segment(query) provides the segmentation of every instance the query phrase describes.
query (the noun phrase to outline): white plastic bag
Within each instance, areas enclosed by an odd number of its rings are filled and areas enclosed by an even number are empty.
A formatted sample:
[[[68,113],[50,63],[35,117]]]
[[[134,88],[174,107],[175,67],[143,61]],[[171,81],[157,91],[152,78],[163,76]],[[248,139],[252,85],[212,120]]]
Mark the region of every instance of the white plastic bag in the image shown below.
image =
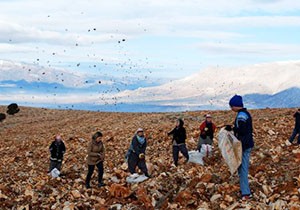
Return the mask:
[[[131,175],[126,178],[126,182],[131,183],[137,183],[142,182],[148,179],[148,177],[143,174],[144,175],[140,175],[136,173],[135,173]]]
[[[60,171],[56,168],[54,168],[50,173],[53,178],[55,178],[59,177],[60,173]]]
[[[203,157],[207,157],[211,156],[212,152],[212,145],[206,144],[202,144],[201,146],[200,153],[201,153]]]
[[[198,151],[192,150],[194,151],[190,151],[188,152],[189,156],[189,162],[198,164],[203,165],[204,165],[203,158],[203,154],[202,154]]]
[[[242,146],[240,141],[230,132],[222,128],[219,133],[218,138],[218,146],[221,151],[222,155],[225,160],[226,164],[227,164],[232,175],[236,172],[241,163],[242,159]]]

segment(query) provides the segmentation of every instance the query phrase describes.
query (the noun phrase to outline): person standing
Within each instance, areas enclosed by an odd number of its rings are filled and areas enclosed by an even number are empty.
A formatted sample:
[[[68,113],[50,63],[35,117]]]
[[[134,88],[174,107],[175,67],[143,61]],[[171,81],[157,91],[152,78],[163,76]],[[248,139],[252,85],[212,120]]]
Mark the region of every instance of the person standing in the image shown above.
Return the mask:
[[[295,127],[294,127],[292,135],[290,137],[289,142],[292,143],[293,143],[294,140],[298,133],[298,138],[297,143],[299,146],[300,142],[300,109],[298,109],[296,113],[292,116],[295,118]]]
[[[126,156],[127,156],[128,167],[129,171],[131,174],[135,174],[136,172],[136,167],[138,167],[144,174],[146,176],[150,178],[150,176],[148,173],[148,171],[145,159],[145,153],[147,145],[147,140],[144,134],[144,132],[142,128],[138,128],[132,140]]]
[[[240,180],[240,188],[242,196],[242,200],[247,200],[253,197],[250,190],[248,177],[249,169],[249,163],[251,151],[254,146],[253,133],[252,118],[250,114],[244,106],[242,96],[236,95],[230,99],[229,103],[231,110],[237,113],[234,124],[234,129],[233,127],[234,134],[237,138],[242,144],[242,162],[238,169],[238,173]]]
[[[60,135],[56,135],[55,139],[51,144],[49,148],[50,154],[51,154],[50,159],[50,165],[48,173],[49,172],[50,172],[55,168],[57,168],[60,172],[62,165],[63,157],[66,151],[66,148],[64,143]]]
[[[87,156],[88,171],[85,184],[86,184],[86,188],[91,188],[90,183],[91,178],[95,168],[95,166],[97,166],[98,172],[98,187],[102,187],[105,186],[102,179],[103,179],[103,175],[104,171],[103,164],[105,157],[105,150],[104,145],[102,141],[103,134],[99,131],[92,136],[92,140],[89,144],[87,149],[88,157]]]
[[[202,122],[200,126],[200,134],[197,149],[200,153],[202,143],[203,144],[207,144],[212,145],[214,136],[214,133],[216,129],[216,125],[212,122],[212,117],[210,114],[206,114],[208,115],[205,115],[205,121]]]
[[[185,141],[187,137],[186,135],[186,131],[184,127],[184,122],[182,119],[178,119],[176,122],[176,126],[173,130],[168,133],[168,136],[172,135],[173,136],[172,140],[173,146],[173,159],[175,166],[178,166],[179,152],[180,151],[186,159],[186,163],[187,161],[188,163],[189,157],[188,151],[186,146]]]

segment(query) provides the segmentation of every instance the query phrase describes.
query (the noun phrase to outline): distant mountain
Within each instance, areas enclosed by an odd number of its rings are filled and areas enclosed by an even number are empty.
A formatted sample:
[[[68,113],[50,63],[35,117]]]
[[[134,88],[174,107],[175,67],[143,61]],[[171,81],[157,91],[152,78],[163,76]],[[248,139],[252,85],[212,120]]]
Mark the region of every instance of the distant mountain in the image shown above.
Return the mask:
[[[0,60],[0,77],[1,81],[11,80],[12,81],[16,81],[23,80],[29,82],[57,83],[69,87],[79,87],[85,85],[85,79],[87,79],[87,75],[74,71],[67,70],[63,69],[55,68],[44,67],[37,64],[30,64],[4,60]]]
[[[107,93],[118,92],[124,90],[134,90],[141,86],[146,87],[158,85],[162,84],[162,81],[157,81],[126,76],[126,78],[109,75],[103,75],[100,73],[90,72],[92,73],[82,73],[83,71],[59,68],[44,67],[37,64],[31,64],[4,60],[0,60],[0,87],[12,88],[19,85],[26,86],[31,86],[32,88],[41,87],[51,86],[53,85],[67,88],[68,90],[73,89],[80,92],[80,88],[86,91],[99,91]]]
[[[281,62],[261,64],[243,67],[233,68],[208,68],[192,76],[168,83],[160,86],[147,88],[142,88],[132,91],[124,91],[118,94],[118,100],[124,102],[153,104],[171,106],[181,106],[192,110],[196,108],[211,109],[228,108],[228,101],[231,96],[235,94],[240,94],[244,96],[246,101],[249,101],[249,105],[254,108],[271,107],[289,107],[300,106],[299,102],[300,94],[299,90],[300,86],[300,61],[291,61],[289,62]]]
[[[246,103],[249,104],[249,107],[254,108],[261,108],[270,107],[274,108],[291,107],[300,107],[300,88],[297,88],[293,87],[295,88],[290,88],[286,90],[280,92],[273,95],[263,94],[254,94],[246,95],[245,98]]]
[[[161,85],[163,80],[155,81],[153,79],[133,77],[134,76],[122,76],[104,75],[100,73],[81,73],[84,71],[56,68],[43,67],[37,64],[31,64],[4,60],[0,60],[0,104],[4,105],[8,103],[15,102],[29,106],[58,107],[74,107],[74,106],[86,109],[94,109],[94,104],[101,105],[108,107],[114,108],[116,103],[116,99],[114,94],[126,90],[134,90],[140,87],[147,87]]]
[[[17,102],[29,106],[39,106],[56,108],[90,110],[114,111],[129,112],[157,112],[214,109],[228,109],[228,99],[235,94],[239,94],[244,96],[246,106],[250,108],[281,107],[300,107],[300,61],[279,62],[260,64],[242,67],[232,68],[211,67],[203,70],[198,73],[185,78],[163,84],[146,79],[141,81],[139,78],[110,78],[101,76],[97,77],[70,70],[45,68],[38,65],[27,64],[0,60],[0,104],[6,104],[12,102]]]

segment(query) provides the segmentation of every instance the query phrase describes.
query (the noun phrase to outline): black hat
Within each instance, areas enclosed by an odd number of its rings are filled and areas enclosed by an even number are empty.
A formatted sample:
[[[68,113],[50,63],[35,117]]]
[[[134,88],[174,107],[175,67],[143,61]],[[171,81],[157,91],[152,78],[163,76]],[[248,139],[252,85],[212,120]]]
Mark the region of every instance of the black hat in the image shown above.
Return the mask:
[[[99,137],[102,137],[104,135],[99,131],[97,131],[92,137],[93,140],[95,140]]]

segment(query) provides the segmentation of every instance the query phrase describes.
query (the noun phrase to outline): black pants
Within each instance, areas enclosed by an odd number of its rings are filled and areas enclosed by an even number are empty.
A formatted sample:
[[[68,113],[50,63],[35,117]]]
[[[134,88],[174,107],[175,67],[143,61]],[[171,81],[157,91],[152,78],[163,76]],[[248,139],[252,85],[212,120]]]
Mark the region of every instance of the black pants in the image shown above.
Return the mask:
[[[139,169],[146,175],[148,175],[148,172],[146,164],[145,159],[140,159],[136,153],[131,152],[128,157],[128,167],[131,174],[135,173],[135,169],[137,165]]]
[[[61,171],[62,163],[62,161],[52,160],[50,160],[50,164],[49,171],[50,172],[55,168],[56,168],[60,171]]]
[[[97,164],[96,165],[98,169],[98,182],[99,184],[102,183],[103,175],[104,171],[103,166],[103,162],[100,162]],[[95,168],[95,165],[88,165],[88,173],[86,179],[86,184],[88,184],[89,185],[91,178]]]
[[[185,144],[182,144],[178,145],[173,145],[173,157],[174,163],[177,167],[179,156],[179,150],[187,160],[187,161],[189,160],[189,156],[188,151]]]

